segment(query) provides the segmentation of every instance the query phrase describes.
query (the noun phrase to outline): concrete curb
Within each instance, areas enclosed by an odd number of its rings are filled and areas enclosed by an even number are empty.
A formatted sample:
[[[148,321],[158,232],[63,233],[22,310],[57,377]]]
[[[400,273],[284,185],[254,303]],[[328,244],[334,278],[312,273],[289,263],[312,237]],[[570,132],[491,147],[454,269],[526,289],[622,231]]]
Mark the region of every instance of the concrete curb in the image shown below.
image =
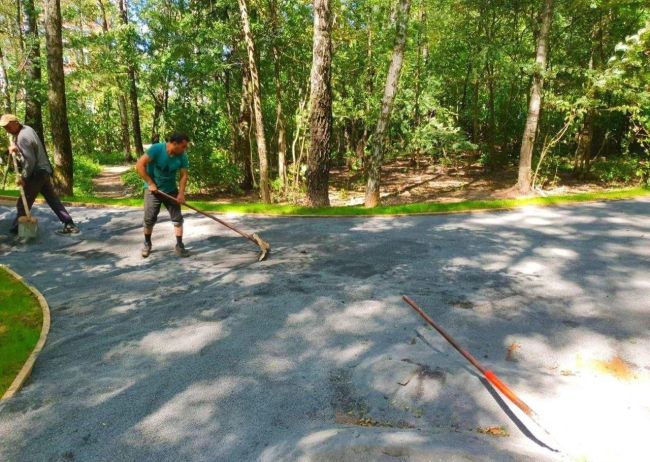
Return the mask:
[[[51,321],[49,305],[43,295],[35,288],[29,284],[18,274],[6,265],[0,265],[4,269],[31,291],[36,297],[41,307],[43,316],[42,328],[39,339],[33,350],[14,380],[1,398],[0,396],[0,401],[10,398],[16,394],[22,387],[31,374],[33,368],[38,355],[44,347],[50,328]]]

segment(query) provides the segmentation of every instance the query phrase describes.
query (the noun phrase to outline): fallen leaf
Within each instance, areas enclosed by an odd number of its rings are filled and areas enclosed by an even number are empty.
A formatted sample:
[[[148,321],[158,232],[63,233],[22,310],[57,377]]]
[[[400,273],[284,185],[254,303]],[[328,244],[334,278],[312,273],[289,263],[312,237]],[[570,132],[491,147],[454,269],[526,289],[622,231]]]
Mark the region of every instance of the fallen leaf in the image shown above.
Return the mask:
[[[517,358],[514,357],[515,351],[521,348],[521,345],[515,342],[513,342],[507,349],[507,351],[505,359],[509,361],[517,361]]]
[[[636,378],[630,366],[621,357],[617,355],[608,360],[594,360],[592,365],[595,370],[601,373],[611,375],[622,380],[630,380]]]
[[[481,427],[477,428],[477,432],[488,435],[496,437],[505,437],[509,436],[508,431],[502,426],[494,426],[490,427]]]

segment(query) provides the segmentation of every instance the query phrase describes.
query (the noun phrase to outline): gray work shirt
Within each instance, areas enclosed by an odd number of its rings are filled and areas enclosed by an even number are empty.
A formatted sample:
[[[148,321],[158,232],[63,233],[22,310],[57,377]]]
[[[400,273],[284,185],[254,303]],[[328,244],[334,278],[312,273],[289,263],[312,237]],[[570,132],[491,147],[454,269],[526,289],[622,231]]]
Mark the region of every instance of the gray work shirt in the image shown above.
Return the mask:
[[[23,157],[23,169],[22,176],[26,179],[30,177],[37,171],[41,171],[46,172],[50,176],[53,172],[52,167],[48,158],[44,147],[35,130],[29,126],[23,125],[16,137],[16,143]]]

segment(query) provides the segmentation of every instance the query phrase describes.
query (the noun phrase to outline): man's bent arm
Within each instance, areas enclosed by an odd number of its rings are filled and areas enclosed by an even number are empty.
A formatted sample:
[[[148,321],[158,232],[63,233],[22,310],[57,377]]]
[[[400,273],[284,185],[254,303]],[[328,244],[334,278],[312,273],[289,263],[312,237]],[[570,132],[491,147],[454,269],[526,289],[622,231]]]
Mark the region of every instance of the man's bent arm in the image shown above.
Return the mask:
[[[184,202],[184,197],[187,183],[188,179],[188,170],[184,168],[183,167],[180,171],[179,192],[179,196],[181,196],[183,200],[181,201]]]
[[[146,165],[151,162],[151,158],[147,154],[143,154],[138,160],[136,164],[136,170],[138,174],[148,185],[151,192],[155,192],[158,189],[157,186],[153,180],[148,174],[146,170]]]

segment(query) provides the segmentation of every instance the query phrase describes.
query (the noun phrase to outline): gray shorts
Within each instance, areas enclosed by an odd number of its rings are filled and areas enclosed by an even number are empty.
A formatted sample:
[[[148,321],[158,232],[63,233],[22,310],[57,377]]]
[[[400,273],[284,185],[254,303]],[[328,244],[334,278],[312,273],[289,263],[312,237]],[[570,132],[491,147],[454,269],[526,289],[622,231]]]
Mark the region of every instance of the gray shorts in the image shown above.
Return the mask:
[[[172,223],[177,227],[183,226],[183,218],[180,205],[176,202],[151,193],[148,189],[144,189],[144,226],[151,229],[156,223],[161,206],[161,204],[164,204],[169,213]],[[178,193],[177,191],[168,193],[168,194],[175,197]]]

